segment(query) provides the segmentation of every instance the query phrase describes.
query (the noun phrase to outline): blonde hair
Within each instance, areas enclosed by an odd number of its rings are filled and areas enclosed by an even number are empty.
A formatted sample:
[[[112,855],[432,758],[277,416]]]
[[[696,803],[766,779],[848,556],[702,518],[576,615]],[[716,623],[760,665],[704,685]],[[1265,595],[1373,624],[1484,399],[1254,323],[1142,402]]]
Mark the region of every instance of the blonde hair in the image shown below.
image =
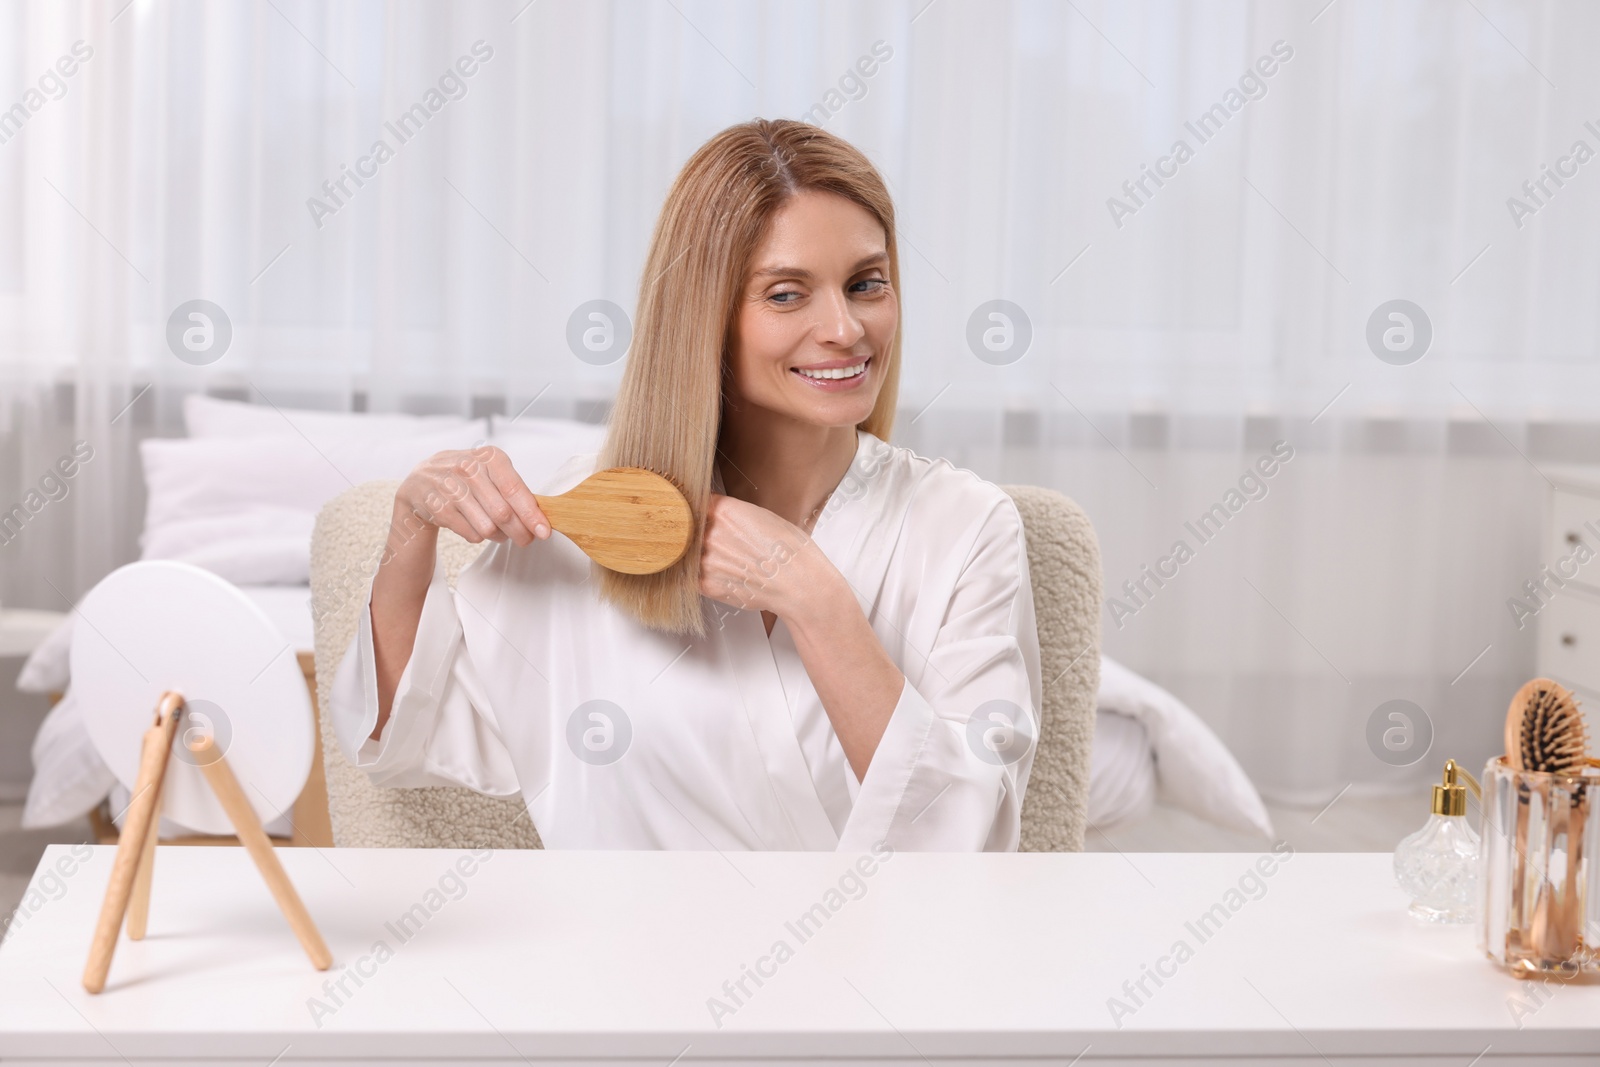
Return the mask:
[[[601,467],[636,466],[656,471],[674,481],[687,497],[696,519],[693,538],[683,559],[663,573],[632,576],[597,567],[601,597],[656,631],[702,636],[707,625],[698,583],[702,533],[721,423],[725,356],[746,274],[775,212],[800,191],[832,192],[861,206],[883,226],[891,289],[900,290],[893,204],[879,173],[860,151],[840,138],[806,122],[759,119],[729,127],[709,140],[689,158],[667,195],[655,229],[640,284],[633,339],[601,455]],[[886,360],[883,382],[873,410],[857,427],[888,441],[896,409],[902,334],[897,330]]]

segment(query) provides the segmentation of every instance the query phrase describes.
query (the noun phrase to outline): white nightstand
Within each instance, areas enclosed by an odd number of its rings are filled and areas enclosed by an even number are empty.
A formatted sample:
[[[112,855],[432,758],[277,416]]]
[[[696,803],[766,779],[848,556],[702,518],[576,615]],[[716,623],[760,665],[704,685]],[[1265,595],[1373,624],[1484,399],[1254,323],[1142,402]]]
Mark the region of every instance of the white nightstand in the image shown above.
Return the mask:
[[[1585,707],[1592,740],[1600,726],[1600,467],[1544,467],[1554,486],[1547,505],[1544,562],[1549,573],[1566,583],[1557,589],[1552,581],[1545,585],[1556,592],[1538,612],[1538,672],[1572,688]],[[1585,547],[1593,553],[1588,562],[1579,564],[1576,553]]]
[[[0,609],[0,657],[27,656],[68,617],[64,612],[23,609]]]

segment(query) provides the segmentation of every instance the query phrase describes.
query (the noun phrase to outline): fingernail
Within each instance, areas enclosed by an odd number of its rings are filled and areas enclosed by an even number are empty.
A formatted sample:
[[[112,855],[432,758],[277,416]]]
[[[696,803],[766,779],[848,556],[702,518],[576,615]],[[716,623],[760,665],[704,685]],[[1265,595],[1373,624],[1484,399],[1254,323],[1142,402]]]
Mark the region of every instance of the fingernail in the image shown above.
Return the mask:
[[[548,527],[543,524],[537,524],[534,531],[536,536],[541,539],[544,539],[548,537],[549,533]]]

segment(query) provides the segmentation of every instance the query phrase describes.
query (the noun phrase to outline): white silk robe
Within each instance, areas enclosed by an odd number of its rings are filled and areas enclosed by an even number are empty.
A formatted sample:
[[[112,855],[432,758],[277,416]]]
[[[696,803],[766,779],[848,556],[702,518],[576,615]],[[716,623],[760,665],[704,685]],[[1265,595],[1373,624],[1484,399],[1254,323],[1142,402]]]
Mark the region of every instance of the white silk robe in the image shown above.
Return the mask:
[[[766,635],[760,610],[736,610],[706,598],[709,631],[699,640],[654,632],[600,600],[587,558],[564,536],[524,547],[493,542],[463,571],[453,592],[438,569],[426,595],[412,658],[403,672],[385,733],[373,741],[377,701],[369,606],[335,679],[329,709],[344,754],[381,787],[460,785],[491,795],[521,795],[546,848],[866,851],[879,841],[895,849],[944,851],[1015,850],[1038,726],[1041,686],[1036,626],[1022,523],[1010,497],[976,475],[858,432],[857,456],[813,528],[815,542],[849,582],[874,632],[906,680],[863,780],[857,780],[783,619]],[[558,494],[593,472],[597,456],[571,460],[544,491]]]

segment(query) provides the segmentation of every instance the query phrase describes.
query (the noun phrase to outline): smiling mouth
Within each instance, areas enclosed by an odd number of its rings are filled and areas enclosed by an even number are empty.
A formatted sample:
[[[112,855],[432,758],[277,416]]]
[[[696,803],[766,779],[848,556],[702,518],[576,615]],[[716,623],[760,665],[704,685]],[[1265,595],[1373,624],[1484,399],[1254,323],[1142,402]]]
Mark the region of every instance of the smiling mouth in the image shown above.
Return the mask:
[[[859,363],[840,368],[820,369],[791,368],[801,376],[816,381],[846,380],[863,376],[873,357],[868,357]]]

